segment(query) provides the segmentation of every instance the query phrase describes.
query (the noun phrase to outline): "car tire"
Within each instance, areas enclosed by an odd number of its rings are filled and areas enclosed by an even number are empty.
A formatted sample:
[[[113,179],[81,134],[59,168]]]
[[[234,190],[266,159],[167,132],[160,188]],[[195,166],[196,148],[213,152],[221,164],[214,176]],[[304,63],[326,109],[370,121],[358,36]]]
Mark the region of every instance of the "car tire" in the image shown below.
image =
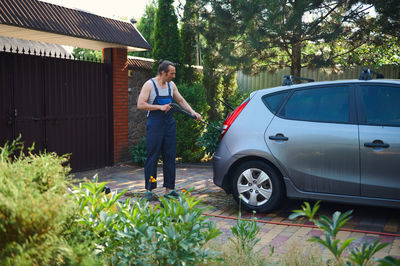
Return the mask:
[[[260,161],[247,161],[240,165],[234,172],[232,187],[233,196],[237,203],[244,209],[249,211],[264,212],[268,212],[274,209],[280,203],[284,196],[284,187],[281,178],[274,169],[264,162]]]

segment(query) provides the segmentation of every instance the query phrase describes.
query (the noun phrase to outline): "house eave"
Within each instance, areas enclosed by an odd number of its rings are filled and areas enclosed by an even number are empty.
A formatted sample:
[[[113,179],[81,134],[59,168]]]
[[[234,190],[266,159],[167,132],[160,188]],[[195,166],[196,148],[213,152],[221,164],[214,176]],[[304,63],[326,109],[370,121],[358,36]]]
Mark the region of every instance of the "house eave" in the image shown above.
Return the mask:
[[[129,45],[114,43],[92,40],[83,38],[79,38],[75,36],[71,36],[36,30],[20,27],[0,24],[0,36],[2,36],[21,39],[34,41],[64,45],[89,49],[97,50],[101,50],[105,48],[125,48],[129,51],[144,51],[149,50],[144,48],[129,46]]]

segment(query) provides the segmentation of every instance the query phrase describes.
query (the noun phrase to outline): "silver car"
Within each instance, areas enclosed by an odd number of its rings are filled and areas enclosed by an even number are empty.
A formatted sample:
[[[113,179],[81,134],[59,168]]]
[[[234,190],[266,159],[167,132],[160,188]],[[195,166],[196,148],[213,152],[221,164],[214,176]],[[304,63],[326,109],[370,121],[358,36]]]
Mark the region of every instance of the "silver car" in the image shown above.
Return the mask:
[[[267,212],[278,206],[285,197],[303,199],[332,201],[346,203],[400,207],[400,80],[351,80],[309,83],[285,86],[256,91],[229,116],[224,123],[220,142],[213,158],[214,176],[214,183],[224,189],[228,194],[232,193],[236,201],[245,209],[260,212]]]

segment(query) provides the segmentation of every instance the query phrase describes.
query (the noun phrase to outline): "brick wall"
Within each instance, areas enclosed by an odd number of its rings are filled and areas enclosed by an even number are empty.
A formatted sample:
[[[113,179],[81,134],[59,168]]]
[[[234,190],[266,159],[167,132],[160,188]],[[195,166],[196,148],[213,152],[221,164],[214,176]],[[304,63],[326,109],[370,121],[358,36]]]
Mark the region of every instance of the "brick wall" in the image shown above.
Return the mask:
[[[113,131],[114,163],[121,162],[129,161],[128,148],[128,80],[127,57],[127,50],[122,48],[107,48],[103,50],[104,63],[112,64],[113,72]]]

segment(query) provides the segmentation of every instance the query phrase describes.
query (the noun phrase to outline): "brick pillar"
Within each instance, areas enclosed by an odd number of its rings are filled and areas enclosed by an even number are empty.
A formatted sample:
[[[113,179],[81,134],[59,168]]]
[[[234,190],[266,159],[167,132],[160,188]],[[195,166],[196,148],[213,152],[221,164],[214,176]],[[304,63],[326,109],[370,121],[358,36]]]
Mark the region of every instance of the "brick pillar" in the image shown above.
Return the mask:
[[[128,79],[127,56],[127,50],[123,48],[107,48],[103,50],[103,54],[104,62],[112,65],[113,85],[113,146],[114,150],[113,153],[114,163],[127,161],[129,159],[128,150]]]

